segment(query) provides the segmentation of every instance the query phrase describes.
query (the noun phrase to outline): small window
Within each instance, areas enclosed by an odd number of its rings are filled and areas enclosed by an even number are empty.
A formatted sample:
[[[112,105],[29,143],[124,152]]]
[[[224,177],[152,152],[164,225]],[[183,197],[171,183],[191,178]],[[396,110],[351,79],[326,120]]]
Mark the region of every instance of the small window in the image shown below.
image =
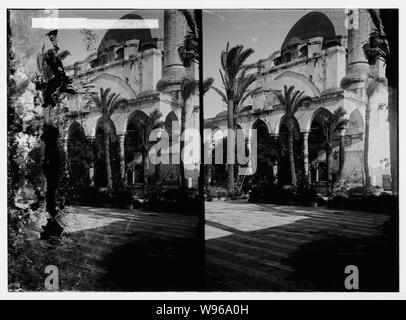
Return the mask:
[[[116,50],[115,55],[115,60],[120,60],[124,59],[124,48],[122,47],[123,48],[118,48],[120,49]]]

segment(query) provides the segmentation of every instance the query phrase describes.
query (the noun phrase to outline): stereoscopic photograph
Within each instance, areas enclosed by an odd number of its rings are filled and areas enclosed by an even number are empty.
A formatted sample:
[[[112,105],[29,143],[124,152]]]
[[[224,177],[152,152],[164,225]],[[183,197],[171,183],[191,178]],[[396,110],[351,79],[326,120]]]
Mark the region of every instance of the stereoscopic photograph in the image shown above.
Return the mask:
[[[203,285],[203,194],[199,192],[199,135],[198,22],[194,10],[19,10],[8,10],[8,130],[9,290],[114,291],[197,291]],[[181,132],[189,131],[188,136],[181,140]],[[187,147],[189,151],[185,157],[179,155]]]
[[[303,9],[299,10],[203,10],[203,49],[204,77],[214,77],[212,88],[204,97],[204,121],[209,164],[205,165],[206,273],[206,288],[210,290],[231,291],[398,291],[398,134],[398,10]]]
[[[169,291],[204,292],[394,292],[399,290],[398,119],[399,48],[398,9],[121,9],[9,9],[7,13],[7,120],[8,290],[12,292],[62,292],[76,291],[129,292]]]

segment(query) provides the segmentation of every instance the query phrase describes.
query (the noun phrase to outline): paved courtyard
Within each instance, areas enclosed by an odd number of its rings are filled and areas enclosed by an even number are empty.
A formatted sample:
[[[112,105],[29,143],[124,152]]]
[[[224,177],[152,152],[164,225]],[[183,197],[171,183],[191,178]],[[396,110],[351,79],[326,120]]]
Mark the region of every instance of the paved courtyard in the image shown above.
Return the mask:
[[[116,290],[120,291],[155,290],[195,290],[199,285],[199,280],[196,274],[202,264],[201,259],[198,254],[202,249],[203,243],[197,240],[198,234],[198,218],[193,216],[132,210],[78,206],[68,207],[68,213],[59,219],[66,229],[61,243],[51,245],[47,242],[36,240],[31,241],[37,257],[46,256],[47,263],[55,264],[60,268],[61,290],[66,290],[63,285],[64,279],[78,274],[78,290]]]
[[[300,291],[314,290],[310,283],[292,280],[292,276],[295,271],[289,261],[302,245],[331,236],[344,236],[352,238],[359,238],[380,235],[382,224],[390,218],[386,215],[317,208],[264,204],[256,204],[245,201],[217,201],[205,203],[206,219],[205,235],[206,239],[206,288],[210,290],[233,291]]]

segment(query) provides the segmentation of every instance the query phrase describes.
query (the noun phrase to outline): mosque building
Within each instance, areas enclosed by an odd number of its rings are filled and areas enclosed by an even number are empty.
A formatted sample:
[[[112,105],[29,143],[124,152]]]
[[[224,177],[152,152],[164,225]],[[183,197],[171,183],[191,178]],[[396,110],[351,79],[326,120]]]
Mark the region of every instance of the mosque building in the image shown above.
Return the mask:
[[[149,159],[146,167],[139,147],[142,143],[144,129],[140,127],[155,109],[161,113],[160,121],[164,123],[163,129],[168,135],[171,143],[179,138],[179,133],[172,128],[180,129],[181,108],[180,83],[186,76],[194,77],[195,66],[185,69],[180,61],[177,50],[182,43],[186,32],[187,24],[182,14],[177,10],[140,10],[125,15],[120,19],[157,19],[159,28],[153,29],[111,29],[106,32],[96,51],[85,59],[65,68],[75,84],[85,81],[91,86],[93,92],[99,93],[101,89],[110,89],[110,93],[118,94],[126,100],[111,116],[109,125],[110,133],[110,147],[112,175],[114,180],[128,186],[143,185],[145,176],[154,176],[157,172],[169,184],[177,184],[179,180],[179,164],[152,164]],[[107,186],[106,168],[103,145],[103,125],[101,112],[85,108],[85,94],[76,94],[65,101],[65,114],[70,120],[62,127],[65,150],[69,156],[74,149],[74,142],[84,137],[101,142],[91,163],[70,163],[69,172],[72,179],[84,181],[96,187],[103,187]],[[186,117],[186,128],[198,128],[199,121],[198,114],[193,106],[198,100],[195,96],[187,103],[192,105],[188,110]],[[190,187],[197,187],[198,164],[188,164],[186,168],[186,176]],[[176,148],[170,153],[168,149],[160,152],[169,152],[171,157],[180,152]]]
[[[372,185],[390,188],[388,184],[389,132],[387,105],[388,92],[384,74],[384,66],[380,63],[370,67],[361,48],[367,41],[373,25],[367,10],[358,10],[351,12],[353,21],[349,22],[349,14],[344,10],[317,10],[306,14],[293,25],[281,45],[279,50],[247,67],[252,72],[256,74],[257,79],[252,88],[259,88],[244,105],[237,110],[236,118],[237,128],[243,129],[248,146],[250,143],[249,129],[257,129],[257,144],[265,145],[265,148],[258,148],[258,174],[282,185],[290,183],[290,171],[286,147],[287,129],[284,113],[273,91],[293,86],[309,97],[308,102],[299,108],[295,116],[294,143],[296,170],[313,185],[322,184],[326,181],[326,154],[322,146],[322,118],[340,107],[345,110],[348,121],[346,128],[336,133],[333,141],[332,164],[332,175],[334,180],[345,179],[351,183],[360,184],[364,181],[365,124],[369,120],[369,156],[367,161]],[[223,111],[213,118],[205,119],[205,127],[226,134],[227,126],[227,111]],[[373,92],[367,91],[367,81],[372,77],[380,81]],[[365,119],[367,104],[370,109],[369,119]],[[216,179],[224,179],[224,175]],[[264,157],[270,160],[264,162]]]

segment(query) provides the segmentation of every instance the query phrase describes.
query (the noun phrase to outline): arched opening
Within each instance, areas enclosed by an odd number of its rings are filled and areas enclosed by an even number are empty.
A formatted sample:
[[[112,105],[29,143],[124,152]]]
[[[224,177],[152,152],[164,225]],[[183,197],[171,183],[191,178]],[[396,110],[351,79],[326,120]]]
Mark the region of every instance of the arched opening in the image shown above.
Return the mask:
[[[363,133],[364,131],[364,120],[361,113],[358,109],[354,109],[351,113],[349,117],[348,126],[347,125],[346,135],[359,135]]]
[[[290,164],[289,159],[289,152],[288,129],[288,122],[286,118],[287,117],[283,117],[280,125],[279,132],[280,154],[280,159],[278,163],[278,183],[281,185],[286,185],[291,184]],[[299,125],[295,117],[292,124],[293,136],[293,152],[294,156],[295,170],[297,177],[301,177],[302,165],[302,159],[303,159],[301,150],[302,148],[300,129]]]
[[[95,168],[94,182],[96,187],[104,187],[108,186],[107,174],[107,170],[111,170],[112,183],[115,185],[119,184],[121,180],[120,175],[120,152],[119,141],[114,124],[111,119],[105,123],[101,118],[97,121],[96,130],[95,145],[96,153],[95,151],[96,156],[94,170]],[[108,169],[106,162],[107,153],[106,149],[108,150],[110,162],[110,166]]]
[[[168,142],[169,150],[163,150],[160,152],[168,152],[168,157],[169,163],[160,165],[159,168],[162,176],[168,184],[178,184],[180,179],[180,156],[181,154],[177,152],[180,151],[180,124],[179,120],[174,111],[170,111],[166,117],[164,123],[164,127],[167,132],[168,136]]]
[[[325,130],[326,122],[331,115],[329,111],[321,107],[313,116],[313,119],[311,125],[308,142],[309,156],[310,171],[311,183],[326,183],[328,178],[327,173],[327,163],[325,147],[326,138],[326,134]],[[337,177],[339,169],[339,141],[340,143],[339,131],[334,134],[332,149],[331,164],[330,172],[331,172],[332,181],[335,181]]]
[[[81,124],[75,121],[69,126],[68,133],[68,145],[67,164],[68,166],[70,183],[76,186],[80,185],[85,186],[89,184],[89,167],[92,162],[94,157],[92,148],[91,141],[86,137],[84,129]]]
[[[274,166],[279,155],[279,150],[277,143],[275,139],[271,138],[268,128],[264,121],[257,119],[254,123],[252,129],[256,130],[257,138],[257,168],[254,177],[257,182],[264,182],[268,185],[274,182],[275,178],[274,171]]]
[[[140,122],[145,120],[147,116],[143,111],[136,110],[130,117],[127,123],[126,134],[124,143],[125,153],[125,163],[127,184],[131,186],[144,183],[144,164],[143,153],[144,143],[145,137],[142,136],[142,131]]]
[[[221,186],[225,183],[226,179],[226,161],[227,157],[226,144],[226,137],[223,136],[223,132],[217,127],[212,130],[212,146],[213,148],[211,156],[212,156],[212,161],[210,166],[208,170],[211,177],[210,181],[209,181],[211,185],[216,185]],[[221,159],[220,163],[216,163],[216,158]],[[221,152],[220,156],[215,152]]]

